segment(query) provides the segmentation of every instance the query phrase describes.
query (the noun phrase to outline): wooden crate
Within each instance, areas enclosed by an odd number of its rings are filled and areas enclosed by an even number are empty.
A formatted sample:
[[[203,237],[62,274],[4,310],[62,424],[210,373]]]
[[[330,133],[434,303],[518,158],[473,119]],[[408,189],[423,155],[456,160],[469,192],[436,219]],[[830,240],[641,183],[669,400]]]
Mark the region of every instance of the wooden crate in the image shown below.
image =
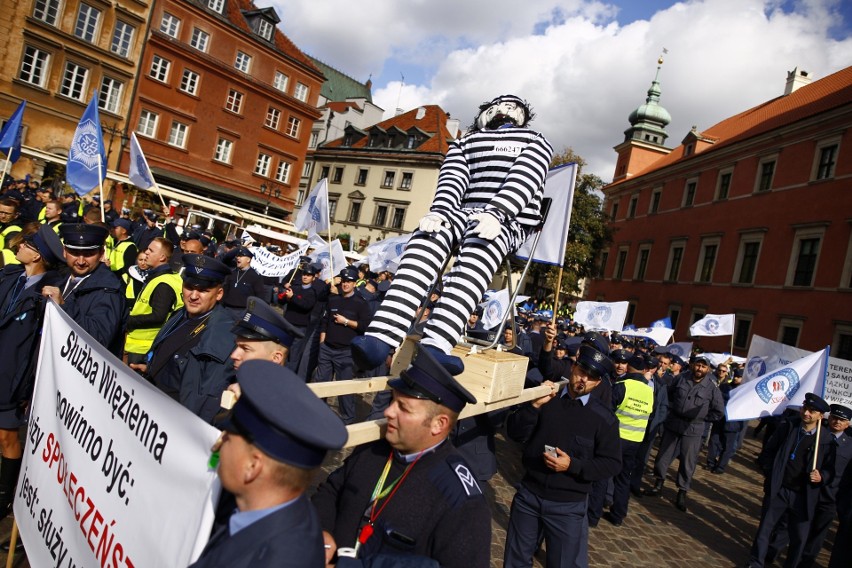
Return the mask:
[[[529,358],[522,356],[492,349],[470,354],[470,347],[458,346],[453,350],[453,354],[461,358],[465,366],[465,372],[455,378],[474,395],[479,403],[489,403],[518,397],[523,389]],[[391,377],[397,377],[401,371],[409,366],[416,344],[416,339],[408,337],[395,355],[389,372]]]

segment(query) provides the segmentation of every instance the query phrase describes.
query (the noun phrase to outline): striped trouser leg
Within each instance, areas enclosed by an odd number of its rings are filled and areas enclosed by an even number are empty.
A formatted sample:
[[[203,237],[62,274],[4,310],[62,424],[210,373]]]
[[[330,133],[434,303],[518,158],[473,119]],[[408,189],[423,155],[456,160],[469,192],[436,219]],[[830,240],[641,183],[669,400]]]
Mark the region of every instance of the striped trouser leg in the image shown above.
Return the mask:
[[[409,241],[392,284],[366,331],[366,335],[373,336],[395,348],[402,343],[419,307],[429,288],[434,282],[445,261],[451,253],[466,224],[466,216],[459,212],[454,212],[449,220],[451,226],[433,233],[415,232]]]
[[[423,335],[422,344],[433,346],[448,354],[458,342],[463,332],[465,324],[481,299],[503,260],[510,251],[515,251],[523,239],[523,231],[516,222],[505,224],[500,234],[492,242],[471,235],[469,227],[461,239],[456,262],[444,281],[442,296],[431,313]]]

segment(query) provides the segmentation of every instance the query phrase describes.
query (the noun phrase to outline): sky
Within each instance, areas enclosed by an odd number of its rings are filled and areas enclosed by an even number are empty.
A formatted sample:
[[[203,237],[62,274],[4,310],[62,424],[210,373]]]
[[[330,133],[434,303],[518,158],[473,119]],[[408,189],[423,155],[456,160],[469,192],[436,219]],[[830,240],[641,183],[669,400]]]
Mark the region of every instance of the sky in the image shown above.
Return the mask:
[[[704,131],[721,120],[783,94],[787,72],[797,67],[817,80],[852,64],[852,0],[697,0],[678,2],[659,0],[366,0],[255,0],[258,7],[275,6],[281,18],[280,29],[305,52],[363,83],[371,78],[373,101],[391,117],[398,107],[406,111],[425,104],[438,104],[466,127],[474,120],[478,104],[508,92],[529,100],[537,116],[529,126],[544,133],[557,152],[570,147],[587,161],[587,172],[611,181],[616,155],[612,148],[623,141],[629,114],[644,102],[664,48],[668,50],[659,72],[661,103],[672,116],[667,146],[677,147],[693,126]]]

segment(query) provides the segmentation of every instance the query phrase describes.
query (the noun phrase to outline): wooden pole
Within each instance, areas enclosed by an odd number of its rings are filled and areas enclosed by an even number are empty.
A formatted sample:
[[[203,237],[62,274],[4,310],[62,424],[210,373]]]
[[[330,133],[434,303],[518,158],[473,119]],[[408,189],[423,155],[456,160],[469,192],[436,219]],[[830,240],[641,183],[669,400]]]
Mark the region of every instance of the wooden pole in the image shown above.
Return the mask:
[[[11,534],[9,544],[9,550],[6,564],[6,568],[11,568],[14,564],[15,550],[17,542],[18,536],[18,527],[16,522],[13,518],[12,525]]]
[[[102,167],[101,158],[100,154],[98,154],[98,176],[99,184],[98,188],[100,197],[99,201],[100,205],[101,215],[102,222],[106,223],[105,214],[104,196],[103,187],[103,180],[100,174],[101,168]]]
[[[819,438],[821,429],[822,415],[817,423],[816,432],[816,437],[814,443],[814,451],[813,458],[812,467],[811,471],[817,470],[816,469],[818,454]]]
[[[560,265],[559,270],[557,282],[553,312],[552,316],[551,323],[555,323],[560,302],[559,301],[561,293],[561,284],[564,270],[563,265]]]

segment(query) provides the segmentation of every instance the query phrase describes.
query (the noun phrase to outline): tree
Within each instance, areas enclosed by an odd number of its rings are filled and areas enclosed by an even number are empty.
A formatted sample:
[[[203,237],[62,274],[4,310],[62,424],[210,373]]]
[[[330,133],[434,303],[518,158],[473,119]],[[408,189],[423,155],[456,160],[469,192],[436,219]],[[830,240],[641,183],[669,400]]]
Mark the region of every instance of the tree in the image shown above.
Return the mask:
[[[561,291],[562,295],[576,295],[580,290],[580,285],[583,279],[597,276],[597,259],[602,251],[606,249],[612,241],[613,231],[602,208],[602,197],[601,188],[605,185],[602,179],[594,174],[584,173],[585,160],[574,152],[571,147],[567,147],[559,153],[554,155],[551,167],[573,162],[577,164],[577,176],[562,276]],[[533,278],[537,286],[543,282],[549,288],[555,291],[558,279],[559,268],[535,264],[533,271]],[[565,304],[566,298],[562,297],[560,303]]]

